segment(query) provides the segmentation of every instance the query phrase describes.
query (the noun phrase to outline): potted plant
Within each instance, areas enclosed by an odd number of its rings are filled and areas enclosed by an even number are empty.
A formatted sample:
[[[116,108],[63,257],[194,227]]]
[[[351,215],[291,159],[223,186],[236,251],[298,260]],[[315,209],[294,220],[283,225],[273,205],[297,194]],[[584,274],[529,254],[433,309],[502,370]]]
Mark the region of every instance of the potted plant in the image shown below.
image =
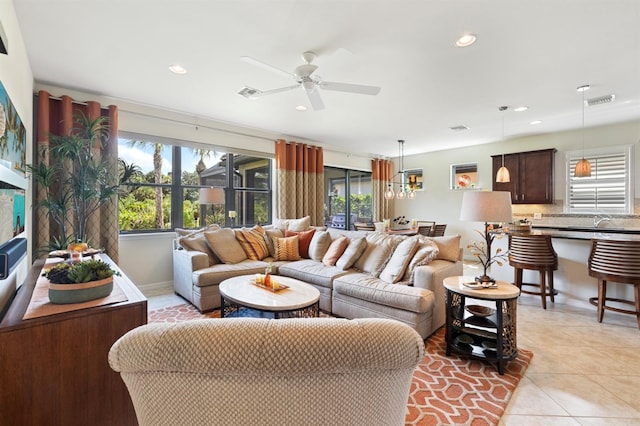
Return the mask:
[[[74,129],[66,136],[51,135],[51,144],[48,150],[49,162],[41,161],[36,165],[27,165],[28,171],[39,188],[43,189],[46,195],[36,206],[37,209],[46,209],[49,218],[56,224],[57,236],[52,237],[47,247],[40,249],[48,251],[66,249],[69,244],[79,242],[91,243],[87,238],[87,226],[92,215],[97,211],[117,193],[118,185],[112,185],[111,166],[109,162],[99,158],[94,151],[96,146],[102,146],[108,137],[108,126],[104,117],[91,118],[79,112],[74,118]],[[37,155],[44,156],[47,152],[41,151]]]
[[[119,273],[113,270],[109,264],[99,259],[90,259],[85,261],[74,263],[65,262],[59,263],[42,273],[50,281],[48,293],[51,303],[58,304],[64,304],[79,303],[108,296],[111,292],[113,288],[113,275],[119,275]]]

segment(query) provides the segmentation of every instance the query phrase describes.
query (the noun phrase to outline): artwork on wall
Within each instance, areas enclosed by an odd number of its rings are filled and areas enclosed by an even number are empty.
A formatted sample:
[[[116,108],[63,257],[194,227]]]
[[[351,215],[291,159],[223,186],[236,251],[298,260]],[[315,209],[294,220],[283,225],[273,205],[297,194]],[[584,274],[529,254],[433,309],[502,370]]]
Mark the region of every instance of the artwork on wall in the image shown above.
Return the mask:
[[[2,83],[0,81],[0,167],[5,168],[21,177],[25,177],[26,153],[26,130]]]
[[[410,191],[424,191],[423,180],[423,169],[410,169],[410,170],[404,170],[403,183],[405,187],[405,190]]]
[[[455,164],[451,165],[451,180],[450,189],[478,189],[478,172],[477,163],[467,163],[463,164]]]
[[[24,231],[25,215],[25,193],[24,189],[4,188],[9,185],[0,182],[0,242],[4,242],[16,236]]]

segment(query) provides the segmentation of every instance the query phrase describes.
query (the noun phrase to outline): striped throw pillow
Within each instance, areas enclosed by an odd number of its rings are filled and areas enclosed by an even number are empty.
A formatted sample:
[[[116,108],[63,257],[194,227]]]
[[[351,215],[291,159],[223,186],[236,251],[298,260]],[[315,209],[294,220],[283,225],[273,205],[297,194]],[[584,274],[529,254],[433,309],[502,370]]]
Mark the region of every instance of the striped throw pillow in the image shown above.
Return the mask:
[[[258,225],[253,226],[255,227],[249,229],[245,228],[235,230],[236,239],[237,239],[245,252],[250,260],[261,260],[269,256],[269,251],[266,243],[264,239],[264,230]]]
[[[300,260],[299,249],[299,238],[297,235],[295,236],[281,238],[277,237],[273,237],[273,242],[275,258],[276,261],[283,260]]]

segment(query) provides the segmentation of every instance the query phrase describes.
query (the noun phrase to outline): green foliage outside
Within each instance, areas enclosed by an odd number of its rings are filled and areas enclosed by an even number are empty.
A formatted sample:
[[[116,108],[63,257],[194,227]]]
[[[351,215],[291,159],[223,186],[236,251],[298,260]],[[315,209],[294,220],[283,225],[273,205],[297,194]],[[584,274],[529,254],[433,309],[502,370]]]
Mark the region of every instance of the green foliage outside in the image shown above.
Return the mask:
[[[357,214],[359,218],[372,218],[372,198],[371,194],[350,194],[350,206],[351,214]],[[345,212],[346,207],[345,204],[345,197],[339,196],[331,197],[331,212]]]

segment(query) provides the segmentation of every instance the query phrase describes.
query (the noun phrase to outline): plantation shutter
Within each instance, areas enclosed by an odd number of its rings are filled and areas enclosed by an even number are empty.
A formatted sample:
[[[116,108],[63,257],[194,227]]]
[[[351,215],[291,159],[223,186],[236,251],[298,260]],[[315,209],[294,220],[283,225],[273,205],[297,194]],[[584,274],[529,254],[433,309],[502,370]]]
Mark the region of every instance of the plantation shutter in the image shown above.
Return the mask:
[[[582,159],[582,155],[571,157],[569,163],[569,173],[568,204],[570,212],[591,212],[602,211],[623,213],[628,211],[629,189],[629,171],[628,156],[625,151],[606,154],[590,155],[583,157],[591,163],[592,169],[591,177],[583,178],[574,178],[575,165]]]

